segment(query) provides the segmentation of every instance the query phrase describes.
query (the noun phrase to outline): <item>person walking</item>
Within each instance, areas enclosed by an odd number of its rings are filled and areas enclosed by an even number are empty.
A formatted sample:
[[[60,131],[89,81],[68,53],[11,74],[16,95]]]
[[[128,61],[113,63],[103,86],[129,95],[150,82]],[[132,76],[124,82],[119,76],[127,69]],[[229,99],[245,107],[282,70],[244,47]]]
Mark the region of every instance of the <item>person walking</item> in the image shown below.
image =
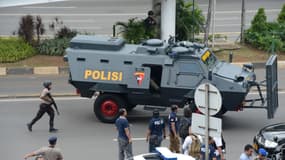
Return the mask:
[[[245,144],[244,151],[240,156],[240,160],[251,160],[252,159],[252,155],[254,151],[254,149],[252,145],[248,144],[246,146]]]
[[[168,122],[169,128],[170,144],[169,149],[173,152],[180,153],[180,145],[178,133],[178,129],[179,123],[177,115],[176,115],[178,110],[178,106],[176,105],[172,105],[171,108],[171,112],[168,117],[169,124]]]
[[[37,156],[37,159],[52,160],[63,160],[63,156],[60,149],[55,147],[56,146],[57,138],[58,137],[53,136],[48,139],[49,142],[49,146],[43,147],[37,150],[27,154],[24,157],[25,160],[31,157]]]
[[[225,142],[223,138],[222,133],[220,137],[213,137],[214,142],[214,146],[216,150],[215,153],[217,157],[217,160],[225,160],[225,153],[224,155],[225,147]]]
[[[115,123],[116,128],[118,132],[118,138],[117,136],[118,141],[119,151],[119,160],[123,160],[125,159],[125,155],[126,153],[126,158],[129,160],[133,159],[132,146],[132,139],[130,131],[129,123],[126,117],[127,116],[127,112],[125,108],[121,108],[119,111],[119,116]]]
[[[59,115],[59,112],[57,107],[51,95],[51,91],[52,82],[48,81],[44,81],[46,82],[43,82],[44,89],[42,91],[40,96],[41,102],[39,106],[39,109],[34,119],[29,123],[27,125],[29,131],[32,132],[32,126],[46,113],[48,114],[50,118],[49,123],[49,131],[51,132],[55,132],[59,130],[57,129],[55,129],[54,126],[54,111],[52,107],[50,106],[53,104],[56,110],[58,115]]]
[[[161,144],[162,140],[166,138],[166,133],[164,120],[163,119],[159,117],[159,112],[156,108],[153,112],[153,116],[149,122],[149,124],[147,132],[146,141],[149,142],[149,151],[150,153],[155,152],[155,147],[159,147]]]
[[[209,160],[217,160],[216,154],[215,153],[214,142],[213,137],[209,136],[208,138],[209,150],[208,152],[209,156],[208,155]],[[205,160],[206,156],[205,158],[206,150],[206,146],[204,143],[201,147],[201,160]]]
[[[191,128],[189,128],[189,133],[187,137],[186,137],[182,146],[182,148],[183,154],[192,156],[193,157],[196,159],[200,159],[200,154],[202,141],[203,141],[201,136],[200,135],[196,135],[192,133]]]
[[[191,128],[192,120],[192,111],[190,107],[186,107],[185,109],[184,107],[184,116],[180,119],[179,126],[179,135],[181,139],[181,144],[183,144],[185,139],[189,134],[189,129]],[[182,152],[184,152],[183,150]]]

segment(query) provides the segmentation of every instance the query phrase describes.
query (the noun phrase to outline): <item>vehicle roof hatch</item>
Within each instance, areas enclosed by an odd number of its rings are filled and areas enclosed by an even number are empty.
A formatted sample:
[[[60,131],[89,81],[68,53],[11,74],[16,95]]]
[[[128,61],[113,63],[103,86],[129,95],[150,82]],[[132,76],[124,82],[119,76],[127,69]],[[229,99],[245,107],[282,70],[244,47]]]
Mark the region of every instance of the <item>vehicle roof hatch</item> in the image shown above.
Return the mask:
[[[99,36],[81,35],[77,35],[77,36],[73,38],[70,42],[70,48],[76,49],[80,49],[99,50],[105,50],[116,51],[121,49],[125,44],[125,43],[124,39],[120,38],[112,37]]]

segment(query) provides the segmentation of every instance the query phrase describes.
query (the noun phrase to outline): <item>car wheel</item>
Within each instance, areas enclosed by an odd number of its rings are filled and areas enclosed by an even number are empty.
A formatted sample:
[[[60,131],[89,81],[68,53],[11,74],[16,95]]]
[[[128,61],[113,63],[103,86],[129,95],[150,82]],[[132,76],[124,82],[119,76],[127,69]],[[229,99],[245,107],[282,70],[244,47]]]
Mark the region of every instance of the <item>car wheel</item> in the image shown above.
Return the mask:
[[[119,109],[126,106],[125,105],[126,103],[121,96],[114,94],[100,94],[96,99],[94,103],[94,111],[97,118],[101,121],[107,123],[114,123],[117,118],[118,118],[119,114]]]

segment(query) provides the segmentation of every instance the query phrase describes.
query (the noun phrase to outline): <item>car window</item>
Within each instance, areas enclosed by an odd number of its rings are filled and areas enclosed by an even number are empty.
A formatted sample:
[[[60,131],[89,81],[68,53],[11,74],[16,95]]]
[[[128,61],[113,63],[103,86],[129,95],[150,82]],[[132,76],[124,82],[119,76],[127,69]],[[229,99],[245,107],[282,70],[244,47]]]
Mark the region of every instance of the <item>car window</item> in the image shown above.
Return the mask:
[[[149,154],[151,155],[147,155],[143,156],[145,160],[162,160],[160,156],[158,155],[160,154]]]
[[[277,125],[279,126],[275,126],[273,129],[273,130],[280,131],[285,131],[285,125]]]

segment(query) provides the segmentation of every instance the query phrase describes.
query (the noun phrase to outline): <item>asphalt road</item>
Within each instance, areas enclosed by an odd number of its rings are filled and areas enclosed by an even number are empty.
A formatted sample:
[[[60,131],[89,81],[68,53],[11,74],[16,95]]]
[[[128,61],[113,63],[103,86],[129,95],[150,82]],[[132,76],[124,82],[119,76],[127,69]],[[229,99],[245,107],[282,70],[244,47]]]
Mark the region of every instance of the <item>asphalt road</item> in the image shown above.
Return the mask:
[[[20,17],[27,14],[36,15],[40,15],[43,19],[46,28],[57,16],[65,25],[84,33],[86,32],[91,33],[112,35],[112,25],[119,21],[126,21],[132,17],[145,18],[147,11],[151,9],[151,0],[72,0],[70,1],[58,2],[47,4],[42,4],[25,6],[1,8],[0,13],[0,22],[1,26],[0,31],[0,35],[10,35],[17,30]],[[216,6],[217,6],[216,13],[216,27],[215,31],[218,33],[226,34],[234,40],[236,39],[240,31],[240,26],[241,18],[240,20],[241,1],[231,0],[218,0]],[[246,2],[246,27],[248,27],[252,19],[258,8],[264,7],[266,12],[268,21],[274,21],[279,13],[284,2],[284,0],[251,0]],[[200,0],[196,2],[206,16],[208,4],[208,0]],[[45,34],[50,35],[54,32],[49,31]]]
[[[104,159],[116,159],[117,155],[117,143],[113,140],[116,136],[116,132],[112,124],[105,124],[98,121],[93,113],[93,99],[85,99],[78,97],[55,97],[60,109],[61,115],[56,117],[55,123],[56,127],[60,129],[60,132],[55,134],[59,137],[58,145],[62,149],[66,159],[74,160],[79,159],[89,159],[94,157]],[[34,98],[0,98],[0,126],[1,130],[0,135],[0,151],[1,159],[13,160],[22,159],[24,154],[42,146],[46,145],[48,136],[54,135],[48,132],[48,117],[47,115],[34,126],[32,133],[28,132],[25,124],[31,120],[36,113],[39,101],[38,97]],[[229,112],[224,116],[223,123],[223,130],[227,144],[227,159],[237,159],[242,151],[245,144],[252,143],[252,138],[260,128],[268,124],[285,121],[284,114],[285,92],[282,90],[279,93],[279,107],[273,120],[266,120],[266,110],[256,109],[246,109],[241,112]],[[74,93],[74,88],[67,83],[67,76],[41,76],[9,76],[0,78],[0,94],[15,95],[25,94],[28,95],[38,94],[42,88],[41,84],[43,80],[49,79],[53,81],[53,93]],[[129,114],[129,120],[132,125],[131,129],[134,138],[134,142],[133,146],[135,154],[147,152],[147,145],[144,139],[148,121],[151,115],[150,111],[144,111],[140,105]],[[284,89],[284,69],[279,69],[279,89]],[[258,79],[264,79],[263,70],[256,70]],[[162,146],[168,146],[169,141],[165,140]],[[162,113],[165,117],[170,112],[168,111]]]
[[[42,82],[46,80],[50,80],[53,82],[53,86],[52,93],[55,95],[73,95],[77,92],[76,91],[74,87],[68,83],[68,75],[53,75],[55,76],[49,75],[42,75],[44,76],[36,75],[11,75],[7,76],[0,76],[0,98],[7,97],[11,97],[32,96],[37,96],[39,95],[42,88]],[[284,82],[285,76],[285,68],[283,68],[278,70],[279,88],[279,90],[285,91],[285,80]],[[263,69],[256,69],[255,72],[257,76],[257,80],[258,82],[264,80],[265,80],[265,70]]]
[[[75,98],[77,97],[63,97],[56,98],[61,114],[55,118],[55,125],[60,131],[52,134],[48,132],[48,116],[46,115],[37,123],[33,127],[33,132],[28,131],[25,124],[31,120],[37,111],[38,103],[38,99],[0,99],[0,125],[1,129],[0,136],[0,151],[1,159],[10,160],[22,159],[25,154],[47,144],[47,140],[49,136],[54,135],[58,136],[58,146],[62,149],[65,159],[73,160],[84,159],[103,159],[112,160],[117,159],[117,142],[113,140],[116,138],[116,132],[113,124],[105,124],[98,121],[94,116],[92,106],[94,100]],[[223,121],[223,133],[226,141],[227,151],[227,159],[233,160],[238,158],[243,149],[244,145],[252,142],[253,137],[259,129],[268,124],[279,122],[284,122],[284,102],[285,97],[284,93],[280,93],[280,106],[277,111],[275,119],[271,120],[267,120],[265,110],[253,109],[244,110],[243,112],[230,112],[225,115]],[[148,121],[150,117],[151,113],[143,110],[140,106],[130,113],[128,118],[131,124],[131,131],[134,139],[133,146],[134,154],[138,154],[147,152],[147,145],[144,139]],[[169,141],[165,140],[162,146],[168,146]],[[168,110],[161,114],[165,116],[170,112]]]

